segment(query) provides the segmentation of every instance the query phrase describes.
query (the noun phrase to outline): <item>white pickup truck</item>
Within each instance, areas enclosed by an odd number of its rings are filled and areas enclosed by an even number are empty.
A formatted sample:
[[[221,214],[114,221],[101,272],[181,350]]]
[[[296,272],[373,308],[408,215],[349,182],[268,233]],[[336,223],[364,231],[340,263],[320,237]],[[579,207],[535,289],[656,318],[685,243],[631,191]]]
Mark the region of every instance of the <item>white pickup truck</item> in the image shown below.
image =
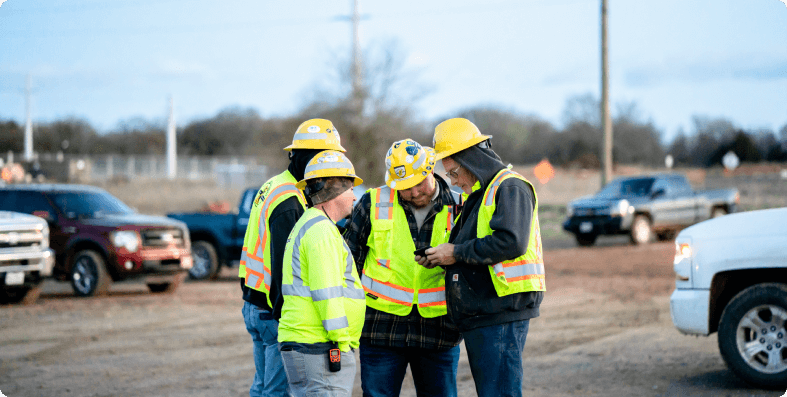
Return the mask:
[[[672,321],[679,331],[687,334],[707,336],[718,331],[718,343],[722,357],[733,372],[749,383],[762,387],[784,389],[787,385],[787,207],[739,213],[702,222],[680,232],[675,241],[676,249],[674,268],[676,275],[676,288],[670,299]]]
[[[0,211],[0,304],[7,303],[32,303],[36,301],[40,292],[42,280],[46,277],[51,276],[54,264],[54,251],[49,248],[49,229],[46,221],[36,216],[8,211]]]

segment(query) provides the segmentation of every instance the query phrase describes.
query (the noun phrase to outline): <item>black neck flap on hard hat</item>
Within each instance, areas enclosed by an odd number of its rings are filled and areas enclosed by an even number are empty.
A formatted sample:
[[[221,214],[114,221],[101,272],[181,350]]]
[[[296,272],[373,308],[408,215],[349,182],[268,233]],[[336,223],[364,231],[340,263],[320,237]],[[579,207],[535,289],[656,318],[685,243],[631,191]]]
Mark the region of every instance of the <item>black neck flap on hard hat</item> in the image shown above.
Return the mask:
[[[290,163],[288,167],[288,170],[298,182],[304,178],[305,169],[308,163],[312,158],[324,149],[292,149],[290,153]]]

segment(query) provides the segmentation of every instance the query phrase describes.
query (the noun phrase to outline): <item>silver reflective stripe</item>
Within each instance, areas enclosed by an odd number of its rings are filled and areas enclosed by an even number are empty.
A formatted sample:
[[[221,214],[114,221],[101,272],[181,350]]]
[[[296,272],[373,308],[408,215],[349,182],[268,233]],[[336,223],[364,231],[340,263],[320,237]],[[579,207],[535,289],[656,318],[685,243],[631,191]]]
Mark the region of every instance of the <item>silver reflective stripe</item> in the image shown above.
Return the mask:
[[[346,258],[346,262],[345,277],[347,287],[343,287],[344,296],[345,298],[364,300],[365,302],[365,295],[363,289],[356,288],[354,284],[356,280],[353,276],[352,271],[354,266],[354,262],[352,254],[348,246],[343,239],[343,246],[347,254]]]
[[[338,298],[343,296],[343,287],[339,286],[332,287],[324,288],[312,291],[311,292],[311,297],[314,302],[331,299],[334,298]]]
[[[493,204],[496,193],[497,187],[501,184],[503,179],[508,175],[514,173],[510,171],[506,171],[498,177],[494,182],[490,188],[489,193],[484,204],[487,206],[489,206]]]
[[[250,258],[249,259],[248,255],[246,251],[242,251],[241,259],[240,260],[244,262],[248,262]]]
[[[416,162],[412,164],[412,169],[415,170],[421,167],[422,164],[426,161],[427,155],[424,153]]]
[[[265,216],[270,206],[274,200],[279,194],[291,191],[297,195],[299,191],[294,185],[289,184],[285,185],[281,185],[276,188],[267,195],[265,200],[263,203],[260,214],[258,232],[258,238],[260,239],[267,234],[267,220]],[[261,243],[254,254],[259,258],[264,258],[264,246]],[[252,269],[259,272],[264,272],[263,267],[253,268]],[[265,281],[270,285],[269,279]],[[267,240],[265,244],[269,244]]]
[[[331,319],[321,321],[326,331],[330,331],[339,329],[349,327],[348,320],[346,316],[342,316],[342,317]]]
[[[293,286],[304,286],[301,276],[302,270],[300,260],[300,250],[301,240],[308,230],[316,224],[322,221],[330,221],[325,216],[321,215],[307,221],[300,229],[295,237],[292,250],[292,264]]]
[[[323,163],[319,163],[307,166],[305,170],[305,174],[313,172],[317,170],[326,169],[350,169],[353,167],[349,163],[341,162],[325,162]]]
[[[545,269],[543,263],[538,263],[524,264],[507,267],[504,268],[501,263],[499,263],[493,266],[496,274],[504,272],[506,278],[512,278],[524,276],[529,275],[541,275],[545,274]]]
[[[445,302],[446,300],[445,290],[441,290],[441,291],[422,293],[419,292],[418,298],[419,304],[439,302]]]
[[[293,140],[306,140],[325,139],[329,136],[328,135],[324,133],[298,133],[294,134]]]
[[[414,296],[413,292],[408,292],[391,287],[375,280],[365,275],[362,279],[362,284],[370,290],[378,294],[389,298],[408,303],[412,303]]]
[[[301,286],[303,285],[298,286],[287,284],[282,284],[282,294],[292,296],[309,297],[311,296],[311,292],[308,286]]]
[[[379,189],[376,202],[375,204],[378,209],[378,219],[392,219],[392,210],[393,204],[390,200],[391,196],[391,189],[386,186]]]
[[[248,275],[246,283],[246,286],[251,287],[256,287],[258,280],[258,276],[255,276],[257,275],[251,273],[247,273]]]

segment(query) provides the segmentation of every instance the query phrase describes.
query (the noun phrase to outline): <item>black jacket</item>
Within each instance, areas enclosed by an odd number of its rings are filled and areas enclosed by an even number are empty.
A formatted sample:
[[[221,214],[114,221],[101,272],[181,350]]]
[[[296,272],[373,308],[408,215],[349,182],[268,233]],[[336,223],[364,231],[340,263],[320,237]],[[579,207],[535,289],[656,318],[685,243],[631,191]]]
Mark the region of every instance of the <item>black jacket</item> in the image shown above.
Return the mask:
[[[526,252],[535,203],[533,190],[523,181],[517,178],[509,178],[500,185],[496,193],[496,208],[490,223],[492,235],[477,239],[477,228],[478,214],[486,188],[498,172],[506,167],[491,149],[474,146],[455,154],[451,157],[480,180],[481,188],[469,195],[455,227],[452,231],[449,242],[455,244],[454,255],[457,261],[454,265],[446,266],[446,289],[448,313],[454,323],[462,330],[466,330],[537,317],[544,292],[527,292],[498,297],[493,285],[488,265],[519,257]]]

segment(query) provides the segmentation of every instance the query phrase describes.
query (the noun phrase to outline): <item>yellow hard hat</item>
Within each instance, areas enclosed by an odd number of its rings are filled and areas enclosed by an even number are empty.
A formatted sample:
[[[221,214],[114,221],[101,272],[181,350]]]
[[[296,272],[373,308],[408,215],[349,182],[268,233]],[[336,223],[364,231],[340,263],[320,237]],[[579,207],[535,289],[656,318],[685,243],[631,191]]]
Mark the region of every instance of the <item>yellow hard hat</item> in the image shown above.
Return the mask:
[[[316,149],[335,150],[345,152],[346,150],[341,146],[339,132],[333,125],[331,121],[324,119],[311,119],[304,122],[299,126],[294,135],[292,144],[284,148],[285,152],[294,149]]]
[[[435,151],[431,148],[422,146],[413,140],[409,139],[394,142],[387,154],[385,160],[386,169],[385,178],[385,182],[391,189],[404,190],[411,188],[421,183],[434,168],[435,161]]]
[[[305,188],[308,180],[319,178],[341,177],[354,178],[354,186],[360,185],[364,181],[355,174],[354,166],[344,154],[335,150],[326,150],[317,154],[307,163],[304,174],[304,179],[297,183],[296,187],[302,190]]]
[[[462,118],[454,118],[441,122],[435,129],[433,140],[433,145],[436,152],[436,160],[439,160],[473,146],[479,143],[491,138],[491,136],[481,134],[478,128],[473,123],[466,119]]]

